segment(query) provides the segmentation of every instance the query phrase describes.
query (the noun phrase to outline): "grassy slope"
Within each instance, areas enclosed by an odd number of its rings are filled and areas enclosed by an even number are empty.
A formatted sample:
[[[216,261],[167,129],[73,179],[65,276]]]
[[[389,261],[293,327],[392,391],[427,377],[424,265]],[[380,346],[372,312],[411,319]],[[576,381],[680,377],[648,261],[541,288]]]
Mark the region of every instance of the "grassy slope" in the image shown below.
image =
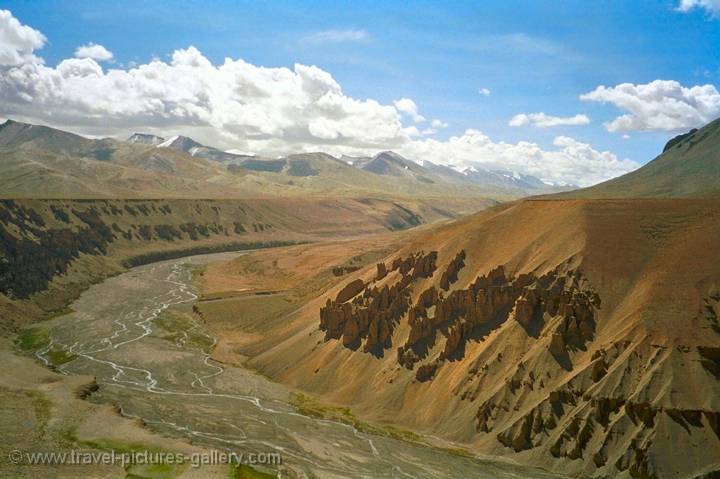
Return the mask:
[[[635,171],[623,176],[589,188],[553,195],[559,198],[635,198],[658,197],[712,197],[720,195],[720,119],[717,119],[671,147],[648,164]]]

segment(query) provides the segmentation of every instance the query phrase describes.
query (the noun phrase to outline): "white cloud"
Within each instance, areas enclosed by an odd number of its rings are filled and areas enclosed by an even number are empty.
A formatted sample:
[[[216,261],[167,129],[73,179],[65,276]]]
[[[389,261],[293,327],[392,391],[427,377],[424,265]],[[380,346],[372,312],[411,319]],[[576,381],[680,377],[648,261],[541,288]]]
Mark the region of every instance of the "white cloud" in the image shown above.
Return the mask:
[[[370,99],[361,100],[346,95],[331,74],[315,66],[296,64],[291,68],[270,68],[257,66],[240,59],[226,59],[216,66],[194,47],[176,50],[167,62],[158,59],[126,69],[119,68],[105,69],[93,58],[71,58],[63,60],[53,67],[45,65],[34,53],[46,41],[41,33],[22,25],[10,15],[0,13],[0,37],[3,41],[0,68],[0,116],[41,123],[93,135],[127,135],[135,131],[150,131],[167,137],[184,133],[204,143],[222,148],[273,156],[290,152],[323,151],[333,154],[367,155],[390,148],[418,161],[427,159],[444,164],[469,164],[492,165],[534,175],[548,181],[589,184],[629,171],[638,165],[568,138],[558,137],[553,149],[547,152],[534,143],[520,142],[516,144],[496,143],[478,131],[469,130],[463,135],[440,141],[422,136],[432,133],[402,124],[405,116],[418,123],[424,120],[414,101],[405,97],[389,105]],[[429,129],[436,130],[448,126],[442,120],[432,120]]]
[[[568,126],[585,125],[590,123],[590,119],[585,114],[580,114],[570,117],[560,117],[548,115],[542,112],[525,114],[523,113],[515,115],[508,123],[509,126],[516,127],[531,125],[537,128],[544,128],[558,126]]]
[[[696,8],[703,9],[707,10],[710,14],[717,15],[720,11],[720,0],[681,0],[677,8],[680,12],[687,12],[692,10]]]
[[[91,125],[101,118],[106,125],[169,128],[190,125],[217,129],[226,143],[239,142],[228,146],[249,150],[251,144],[321,142],[373,146],[397,144],[407,139],[398,110],[393,105],[383,105],[373,100],[359,100],[346,96],[330,74],[316,67],[296,64],[293,69],[257,67],[242,60],[227,59],[216,67],[194,47],[174,51],[168,63],[156,60],[128,70],[112,69],[106,71],[92,58],[66,59],[53,68],[34,62],[3,70],[0,75],[0,103],[3,113],[36,118],[69,126]]]
[[[433,119],[430,124],[431,126],[422,130],[420,134],[424,136],[429,136],[437,133],[441,129],[448,128],[449,124],[438,119]]]
[[[478,92],[479,94],[484,96],[488,96],[491,94],[491,90],[487,88],[480,88]]]
[[[316,32],[309,35],[304,38],[305,42],[317,44],[330,43],[355,42],[366,40],[369,36],[366,30],[362,29],[348,29],[344,30],[328,30]]]
[[[103,46],[98,44],[91,43],[78,47],[75,51],[75,58],[89,58],[98,61],[108,61],[113,59],[113,53],[108,50]]]
[[[40,60],[33,55],[33,51],[42,48],[46,40],[45,36],[38,31],[28,26],[23,25],[7,10],[0,10],[0,66],[19,66],[26,62],[39,62]]]
[[[613,132],[644,131],[665,131],[686,130],[690,128],[702,126],[720,115],[720,94],[714,86],[709,84],[701,86],[685,87],[676,81],[656,80],[646,84],[635,84],[625,83],[612,87],[599,86],[593,91],[580,96],[580,100],[610,103],[627,113],[605,124],[607,130]]]
[[[639,167],[638,163],[625,159],[621,160],[615,155],[607,151],[597,151],[589,145],[564,136],[557,137],[554,141],[555,150],[546,151],[534,143],[521,141],[515,144],[501,142],[497,143],[479,131],[470,129],[460,136],[454,136],[446,141],[427,139],[407,143],[398,151],[409,158],[416,159],[429,160],[439,164],[457,166],[463,168],[476,166],[514,170],[533,175],[545,181],[560,184],[577,184],[585,186],[627,173]]]
[[[397,110],[408,115],[417,123],[425,121],[425,117],[418,113],[418,108],[414,101],[410,99],[406,98],[402,98],[393,102]]]

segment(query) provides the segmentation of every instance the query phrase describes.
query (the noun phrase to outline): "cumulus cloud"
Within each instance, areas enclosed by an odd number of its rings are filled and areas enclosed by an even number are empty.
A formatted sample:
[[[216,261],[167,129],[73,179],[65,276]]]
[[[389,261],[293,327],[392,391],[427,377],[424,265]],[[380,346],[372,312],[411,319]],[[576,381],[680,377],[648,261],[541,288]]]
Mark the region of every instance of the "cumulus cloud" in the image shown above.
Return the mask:
[[[714,15],[720,14],[720,0],[681,0],[677,8],[680,12],[687,12],[696,8],[704,9],[710,13]]]
[[[523,113],[515,115],[508,123],[509,126],[516,127],[531,125],[537,128],[544,128],[558,126],[568,126],[585,125],[590,123],[590,119],[585,114],[580,114],[570,117],[560,117],[548,115],[542,112],[527,114]]]
[[[349,29],[345,30],[326,30],[313,33],[305,37],[304,40],[309,43],[319,44],[328,43],[333,43],[354,42],[366,40],[369,36],[366,30],[362,29]]]
[[[33,61],[7,70],[0,77],[0,99],[5,113],[28,116],[73,125],[96,122],[98,118],[117,125],[132,124],[142,127],[168,127],[186,125],[202,125],[222,131],[227,140],[251,142],[271,139],[302,142],[333,142],[372,146],[398,143],[406,139],[398,110],[393,105],[383,105],[373,100],[358,100],[344,95],[340,86],[330,74],[316,67],[296,64],[293,69],[257,67],[242,60],[227,59],[216,67],[194,47],[174,51],[170,63],[155,60],[128,70],[112,69],[105,71],[93,58],[76,58],[63,60],[54,69]]]
[[[447,128],[449,126],[448,123],[438,119],[433,119],[430,123],[430,127],[424,129],[420,132],[422,136],[427,136],[435,134],[441,129]]]
[[[425,121],[425,117],[418,113],[418,108],[414,101],[410,99],[406,98],[402,98],[393,102],[397,110],[408,115],[413,121],[417,123]]]
[[[106,49],[104,46],[92,43],[78,47],[75,51],[75,58],[89,58],[98,61],[108,61],[113,59],[113,53]]]
[[[491,94],[491,90],[487,88],[480,88],[478,91],[479,94],[484,96],[488,96]]]
[[[46,40],[45,36],[38,31],[28,26],[23,25],[7,10],[0,10],[0,66],[18,66],[28,62],[37,62],[41,61],[32,54],[34,50],[42,48]]]
[[[274,156],[291,152],[324,151],[333,154],[367,155],[382,150],[394,149],[417,161],[429,160],[444,164],[463,165],[475,164],[509,168],[555,182],[590,184],[632,170],[636,164],[565,137],[559,137],[550,152],[533,143],[521,142],[515,144],[497,143],[474,129],[444,141],[423,137],[448,125],[435,119],[422,132],[415,126],[402,124],[406,117],[416,124],[425,121],[414,101],[404,97],[391,104],[384,104],[372,99],[357,99],[347,95],[331,74],[315,66],[296,64],[291,68],[270,68],[257,66],[240,59],[227,58],[220,64],[214,64],[193,46],[174,51],[168,61],[157,59],[125,69],[117,68],[104,69],[95,57],[62,59],[56,66],[47,66],[35,53],[46,42],[41,33],[20,23],[8,12],[0,12],[0,116],[40,122],[93,135],[124,135],[134,131],[148,131],[163,135],[187,134],[202,142],[222,148]]]
[[[644,131],[667,131],[686,130],[690,128],[702,126],[720,115],[720,94],[714,86],[709,84],[701,86],[685,87],[676,81],[656,80],[646,84],[637,84],[625,83],[612,87],[599,86],[593,91],[580,96],[581,100],[610,103],[627,113],[605,124],[607,130],[613,132]]]
[[[462,168],[477,167],[507,169],[518,171],[536,176],[545,181],[557,184],[575,184],[586,186],[627,173],[639,167],[637,163],[627,159],[622,160],[608,151],[597,151],[587,144],[565,136],[558,136],[553,143],[555,149],[548,151],[534,143],[521,141],[516,144],[492,141],[489,137],[476,130],[469,129],[459,136],[454,136],[446,141],[427,139],[408,143],[399,151],[410,158],[428,160],[440,164]]]

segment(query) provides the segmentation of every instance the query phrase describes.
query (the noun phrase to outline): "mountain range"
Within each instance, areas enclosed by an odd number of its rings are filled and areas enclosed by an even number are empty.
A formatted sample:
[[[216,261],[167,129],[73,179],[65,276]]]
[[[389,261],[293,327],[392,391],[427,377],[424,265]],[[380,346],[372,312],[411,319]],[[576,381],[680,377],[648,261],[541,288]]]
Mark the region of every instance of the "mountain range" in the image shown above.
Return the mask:
[[[459,171],[450,167],[425,161],[421,164],[407,159],[392,151],[385,151],[369,157],[359,157],[341,156],[339,159],[324,153],[307,153],[290,155],[279,158],[270,158],[251,155],[242,155],[203,145],[188,137],[176,136],[167,139],[149,134],[135,133],[126,140],[131,143],[156,146],[158,148],[167,148],[196,157],[223,163],[232,171],[244,170],[285,174],[291,176],[313,176],[322,175],[323,170],[339,170],[350,171],[342,167],[349,165],[361,170],[381,176],[429,184],[445,182],[454,185],[477,186],[490,194],[519,197],[570,188],[560,188],[546,183],[535,177],[508,171],[471,168]]]
[[[377,196],[504,200],[563,190],[532,177],[523,177],[511,172],[477,171],[459,172],[451,168],[426,162],[421,165],[390,151],[349,162],[321,152],[293,154],[278,158],[235,154],[201,144],[188,137],[176,136],[167,139],[150,134],[136,133],[124,141],[109,138],[91,139],[53,128],[7,120],[0,129],[0,195],[10,197],[114,197],[137,198],[170,197],[201,198],[230,198],[320,195],[341,197]]]

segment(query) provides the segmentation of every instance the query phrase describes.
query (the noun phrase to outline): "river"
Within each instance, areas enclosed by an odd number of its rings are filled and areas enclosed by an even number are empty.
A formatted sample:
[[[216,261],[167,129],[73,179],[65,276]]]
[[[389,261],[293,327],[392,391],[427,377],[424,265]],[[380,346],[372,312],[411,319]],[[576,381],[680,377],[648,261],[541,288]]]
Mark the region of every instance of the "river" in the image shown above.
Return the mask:
[[[280,477],[533,478],[557,477],[538,470],[518,467],[501,462],[480,460],[449,453],[411,442],[363,433],[348,425],[300,415],[290,403],[288,389],[246,369],[222,365],[212,360],[209,353],[216,342],[200,322],[189,320],[189,315],[169,314],[175,311],[188,312],[198,294],[192,283],[191,268],[209,262],[232,258],[242,253],[222,253],[194,256],[137,267],[89,288],[71,305],[72,313],[52,320],[49,324],[51,344],[37,353],[37,358],[49,365],[51,352],[64,351],[71,360],[57,367],[63,373],[95,376],[100,388],[90,400],[116,404],[124,416],[142,419],[149,428],[165,435],[190,438],[194,443],[217,449],[247,454],[279,452],[283,460],[282,466],[273,470]]]

